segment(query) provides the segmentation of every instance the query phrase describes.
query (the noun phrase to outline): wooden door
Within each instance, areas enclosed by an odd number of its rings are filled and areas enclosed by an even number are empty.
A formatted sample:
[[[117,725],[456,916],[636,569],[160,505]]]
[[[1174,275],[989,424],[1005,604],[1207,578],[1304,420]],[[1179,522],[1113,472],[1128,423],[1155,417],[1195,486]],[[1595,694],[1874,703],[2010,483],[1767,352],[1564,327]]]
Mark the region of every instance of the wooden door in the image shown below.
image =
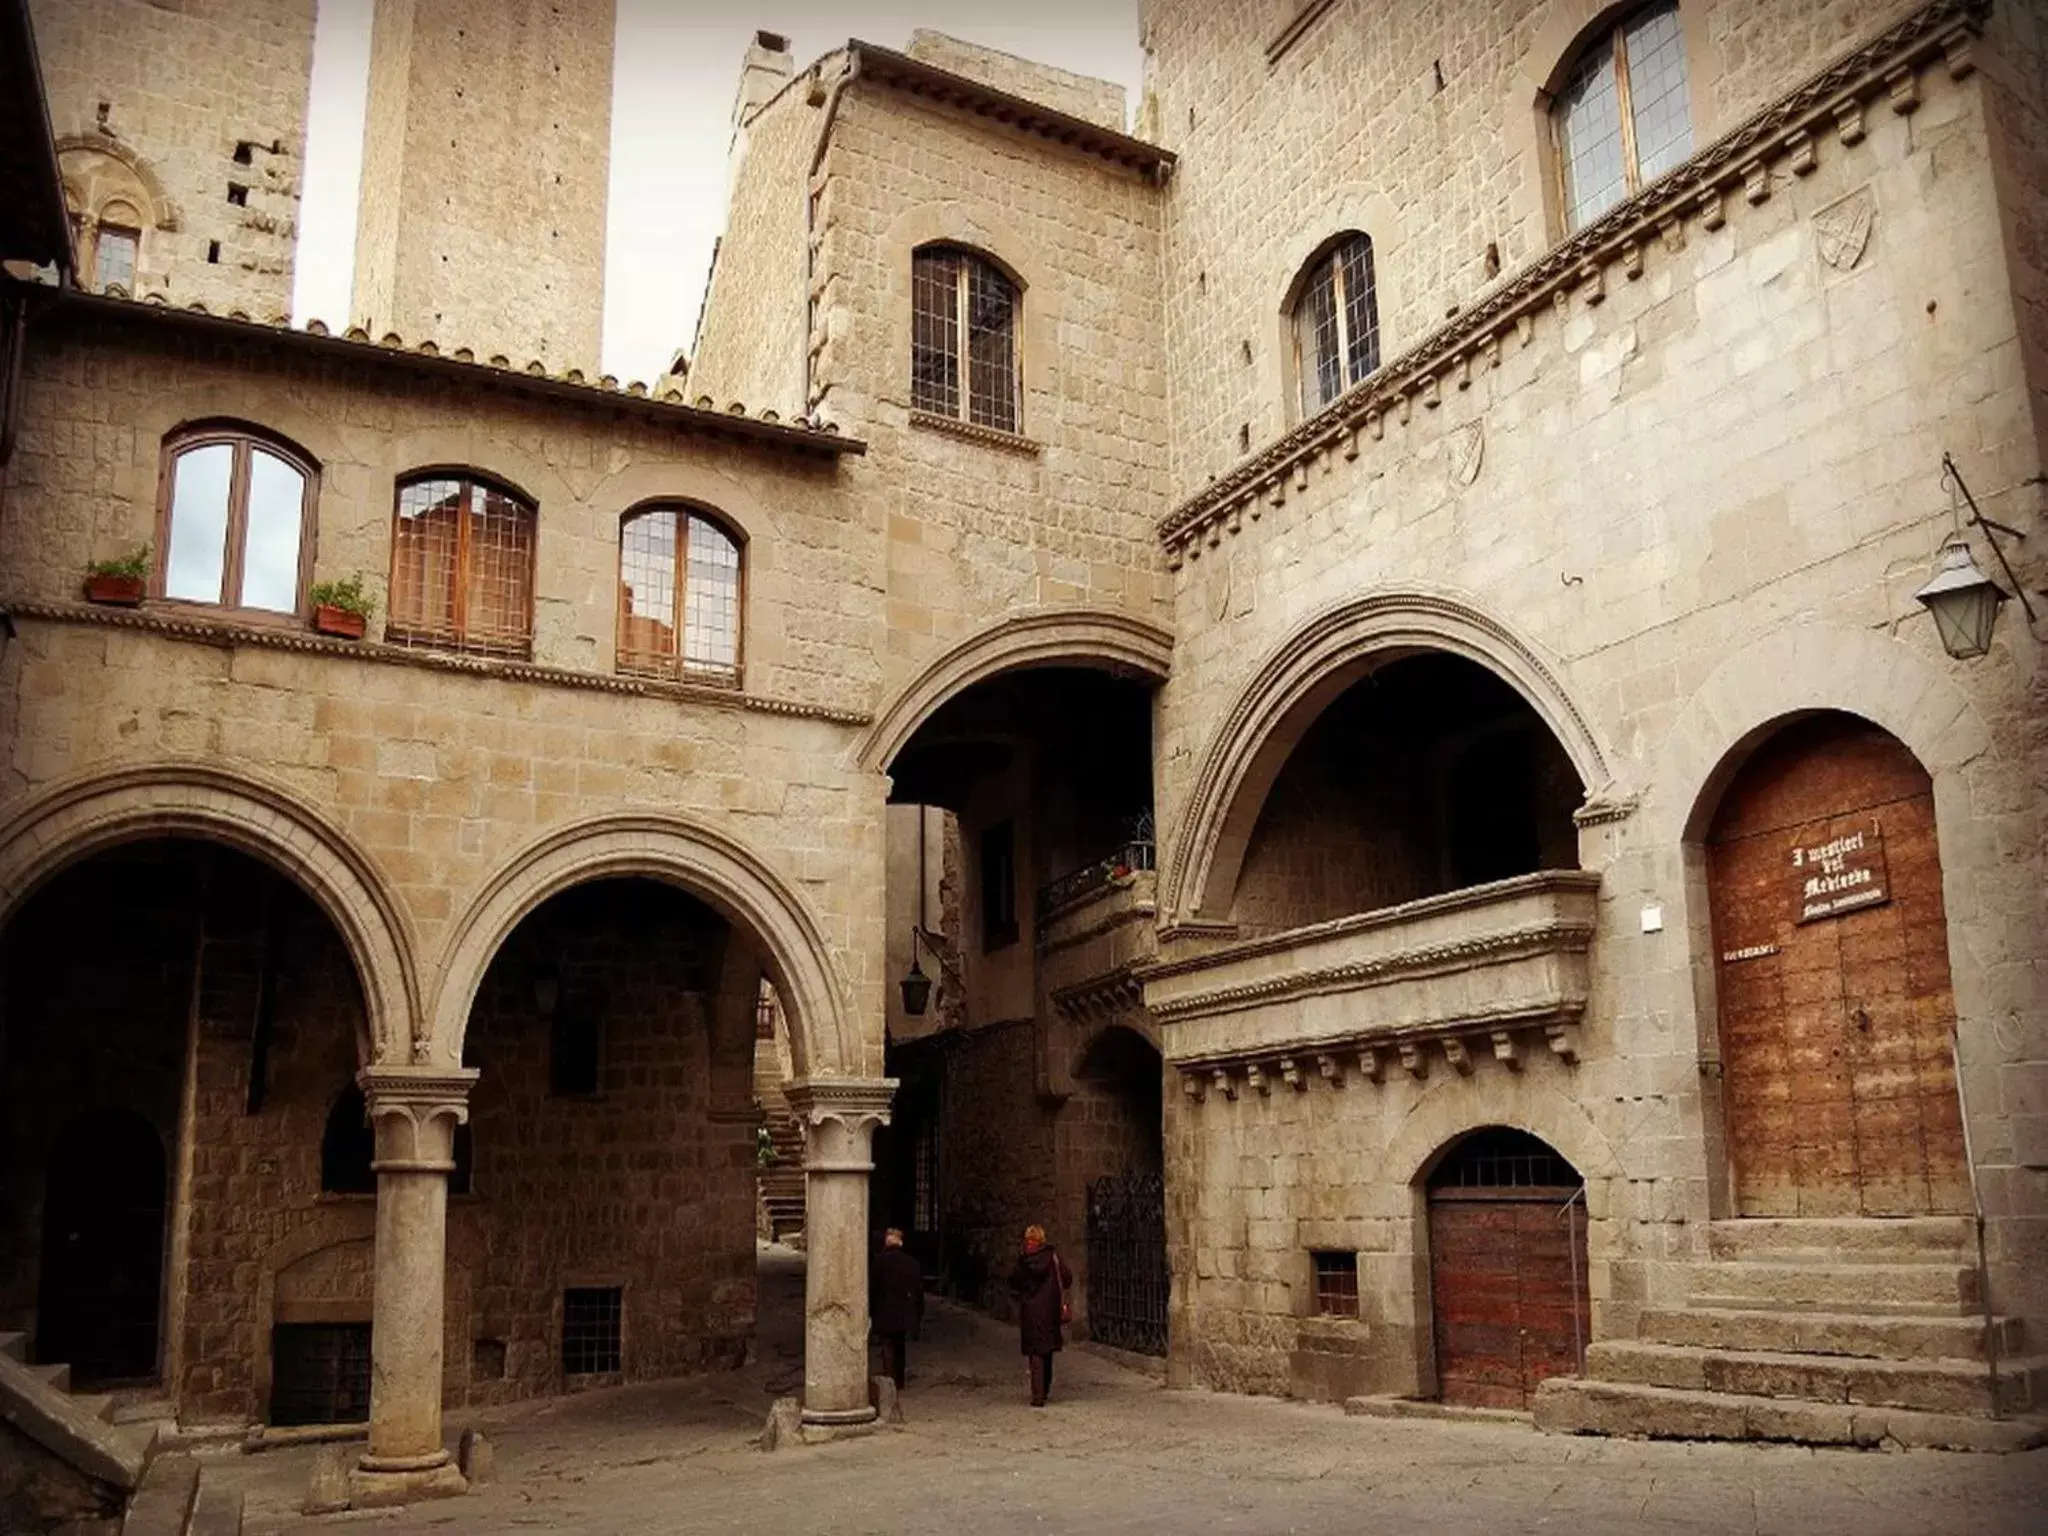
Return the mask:
[[[1710,833],[1708,860],[1727,1124],[1738,1214],[1756,1216],[1904,1215],[1966,1212],[1970,1202],[1950,1039],[1954,1014],[1931,782],[1903,745],[1879,729],[1853,717],[1825,714],[1789,727],[1757,752],[1730,787]]]
[[[1585,1207],[1570,1188],[1517,1189],[1457,1188],[1432,1190],[1429,1199],[1431,1278],[1436,1360],[1441,1400],[1452,1405],[1526,1409],[1538,1384],[1549,1376],[1576,1374],[1590,1322],[1586,1288]]]

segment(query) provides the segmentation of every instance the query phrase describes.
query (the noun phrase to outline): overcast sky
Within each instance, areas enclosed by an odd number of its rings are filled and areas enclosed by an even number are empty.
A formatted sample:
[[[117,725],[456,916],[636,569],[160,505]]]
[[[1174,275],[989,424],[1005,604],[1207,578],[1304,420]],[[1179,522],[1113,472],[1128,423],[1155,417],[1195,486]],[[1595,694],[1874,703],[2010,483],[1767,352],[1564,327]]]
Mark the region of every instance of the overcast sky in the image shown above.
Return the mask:
[[[914,28],[926,27],[1125,85],[1130,104],[1138,100],[1140,69],[1135,0],[1037,0],[1005,5],[976,0],[619,0],[605,294],[604,368],[624,380],[653,380],[692,335],[713,243],[722,225],[730,114],[741,56],[755,29],[777,31],[790,38],[798,70],[850,37],[901,48]],[[372,0],[320,0],[295,296],[296,320],[318,317],[339,328],[348,318]]]

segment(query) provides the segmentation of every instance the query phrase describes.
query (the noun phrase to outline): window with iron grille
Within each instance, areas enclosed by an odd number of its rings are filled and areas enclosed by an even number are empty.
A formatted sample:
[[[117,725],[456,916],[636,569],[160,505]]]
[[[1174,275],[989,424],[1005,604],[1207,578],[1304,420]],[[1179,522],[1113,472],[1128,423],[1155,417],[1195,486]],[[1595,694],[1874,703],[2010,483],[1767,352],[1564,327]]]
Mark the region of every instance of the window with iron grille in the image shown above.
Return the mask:
[[[1353,1252],[1319,1251],[1312,1252],[1315,1277],[1316,1311],[1322,1315],[1355,1318],[1360,1316],[1357,1254]]]
[[[1475,1131],[1456,1144],[1428,1180],[1430,1189],[1465,1188],[1500,1189],[1572,1189],[1584,1183],[1576,1168],[1550,1146],[1529,1133],[1506,1127],[1494,1127]]]
[[[1552,120],[1567,228],[1574,231],[1602,215],[1687,158],[1693,150],[1684,41],[1676,0],[1661,0],[1628,13],[1618,24],[1601,29],[1589,42],[1552,106]]]
[[[566,1288],[563,1307],[563,1370],[566,1375],[617,1373],[622,1369],[621,1337],[622,1291],[617,1287]]]
[[[1016,284],[983,257],[952,247],[930,247],[913,256],[912,406],[915,410],[1005,432],[1019,432],[1017,328],[1020,292]]]
[[[1296,360],[1304,416],[1312,415],[1377,370],[1381,362],[1373,250],[1369,236],[1351,232],[1328,247],[1304,270],[1293,312]]]
[[[693,507],[657,507],[634,512],[622,522],[616,669],[638,676],[732,684],[740,680],[743,559],[740,542],[721,523]]]
[[[301,612],[315,472],[310,460],[245,428],[223,425],[185,431],[168,443],[161,499],[157,591],[165,598],[220,607],[291,615]]]
[[[500,656],[527,657],[531,652],[536,511],[523,498],[504,488],[463,474],[435,474],[408,480],[399,489],[394,532],[387,639],[402,644]]]

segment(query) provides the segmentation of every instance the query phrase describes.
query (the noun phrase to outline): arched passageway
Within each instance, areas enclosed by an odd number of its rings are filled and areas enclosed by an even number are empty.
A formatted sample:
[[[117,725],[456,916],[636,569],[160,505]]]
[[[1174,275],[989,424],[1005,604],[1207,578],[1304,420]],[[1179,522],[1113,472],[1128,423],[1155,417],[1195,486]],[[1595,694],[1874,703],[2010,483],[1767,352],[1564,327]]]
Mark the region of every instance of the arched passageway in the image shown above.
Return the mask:
[[[492,1403],[610,1382],[654,1379],[740,1364],[754,1327],[755,1141],[752,1070],[763,962],[756,942],[695,896],[660,879],[601,877],[554,894],[519,921],[488,961],[464,1034],[465,1065],[480,1072],[468,1102],[475,1149],[469,1194],[451,1187],[447,1245],[451,1269],[471,1276],[468,1295],[449,1294],[450,1370],[468,1403]]]
[[[1545,1142],[1523,1131],[1493,1126],[1467,1135],[1450,1148],[1427,1178],[1430,1285],[1435,1365],[1440,1399],[1446,1403],[1491,1408],[1527,1409],[1541,1380],[1581,1371],[1590,1326],[1584,1183],[1579,1171]]]
[[[0,1327],[29,1331],[39,1361],[71,1364],[76,1383],[158,1384],[186,1418],[262,1420],[270,1408],[278,1333],[312,1317],[331,1325],[355,1307],[368,1328],[370,1200],[351,1210],[322,1191],[322,1145],[336,1092],[352,1082],[370,1035],[363,991],[345,940],[307,893],[264,861],[196,837],[153,837],[105,848],[57,869],[12,912],[0,943],[0,1286]],[[310,1254],[321,1275],[289,1265]]]
[[[1578,867],[1576,832],[1571,816],[1585,793],[1568,756],[1530,704],[1508,683],[1476,662],[1445,653],[1422,653],[1391,659],[1342,691],[1303,730],[1252,823],[1231,910],[1243,934],[1274,932],[1543,870]]]
[[[1713,815],[1706,848],[1727,1123],[1736,1214],[1748,1216],[1893,1216],[1967,1212],[1971,1201],[1950,1035],[1955,1015],[1932,785],[1924,769],[1895,737],[1855,716],[1826,711],[1793,721],[1770,735],[1735,772]]]

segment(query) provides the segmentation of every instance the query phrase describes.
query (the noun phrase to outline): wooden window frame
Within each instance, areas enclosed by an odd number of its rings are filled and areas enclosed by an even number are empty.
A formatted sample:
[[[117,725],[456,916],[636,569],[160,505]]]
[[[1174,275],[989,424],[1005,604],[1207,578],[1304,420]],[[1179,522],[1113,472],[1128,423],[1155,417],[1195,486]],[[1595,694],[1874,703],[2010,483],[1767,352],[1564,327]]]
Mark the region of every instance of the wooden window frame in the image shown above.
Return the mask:
[[[627,612],[622,592],[617,602],[613,667],[616,674],[739,690],[745,673],[749,585],[748,540],[740,529],[721,514],[696,502],[661,500],[636,505],[620,516],[618,550],[619,586],[624,585],[627,528],[638,518],[666,512],[678,517],[671,626],[677,642],[671,666],[658,672],[624,665]],[[689,561],[689,523],[701,519],[724,535],[736,552],[734,659],[728,676],[706,673],[692,676],[687,665],[687,608]]]
[[[1349,378],[1351,346],[1349,308],[1345,287],[1343,253],[1353,240],[1364,242],[1373,273],[1371,302],[1376,330],[1378,326],[1378,286],[1377,247],[1363,230],[1350,230],[1331,239],[1302,269],[1287,311],[1295,374],[1295,406],[1299,420],[1307,420],[1328,407],[1371,374]],[[1314,373],[1303,353],[1302,312],[1315,288],[1326,277],[1330,281],[1335,322],[1337,354],[1343,378],[1337,393],[1310,410],[1307,399],[1307,386]],[[1382,338],[1373,372],[1377,373],[1384,360],[1384,342]]]
[[[140,228],[123,223],[101,219],[92,224],[92,279],[89,286],[92,291],[98,291],[106,286],[100,275],[102,242],[109,233],[128,237],[132,244],[132,256],[128,281],[123,285],[124,291],[132,297],[137,292],[142,263],[142,249],[143,233]]]
[[[155,524],[155,542],[148,590],[151,598],[250,622],[293,624],[305,619],[314,561],[319,468],[309,455],[273,436],[238,423],[214,423],[182,429],[166,437],[161,450]],[[185,453],[223,443],[235,449],[229,488],[220,601],[171,597],[166,590],[177,462]],[[251,455],[257,447],[284,461],[300,473],[303,481],[296,589],[292,611],[245,607],[226,601],[226,594],[240,592],[244,568]]]
[[[1637,146],[1632,87],[1626,43],[1627,28],[1639,15],[1661,7],[1661,0],[1648,0],[1624,9],[1602,24],[1604,43],[1616,80],[1616,102],[1622,158],[1623,194],[1616,208],[1638,195],[1644,187]],[[1552,187],[1567,238],[1614,210],[1610,209],[1581,224],[1575,222],[1568,171],[1569,151],[1565,140],[1562,101],[1554,98],[1548,106]],[[1598,32],[1571,56],[1570,64],[1562,71],[1560,91],[1572,81],[1586,61],[1604,45]],[[1683,27],[1682,7],[1675,0],[1671,8]],[[1690,62],[1687,58],[1687,85],[1690,90]]]
[[[1015,436],[1023,435],[1024,380],[1023,315],[1025,287],[1012,271],[976,248],[940,241],[921,246],[913,251],[911,404],[914,415],[960,424],[973,430]],[[920,257],[950,255],[957,263],[954,285],[954,365],[957,382],[956,408],[951,412],[939,411],[917,401],[915,362],[916,287],[915,268]],[[1010,419],[1007,425],[998,426],[974,420],[973,361],[970,318],[974,270],[977,265],[1006,286],[1010,294],[1009,342],[1010,352]]]
[[[451,634],[444,635],[400,621],[394,604],[388,608],[385,639],[403,646],[502,659],[531,660],[534,639],[539,543],[539,509],[537,501],[509,482],[461,465],[428,466],[408,472],[395,481],[390,526],[390,560],[387,575],[387,593],[395,592],[405,491],[416,485],[441,479],[459,483],[465,510],[457,522],[453,566],[456,576],[451,602]],[[468,493],[478,486],[513,501],[531,522],[525,589],[527,601],[523,638],[515,645],[472,639],[467,632],[469,594],[466,573],[472,533],[466,508]]]

